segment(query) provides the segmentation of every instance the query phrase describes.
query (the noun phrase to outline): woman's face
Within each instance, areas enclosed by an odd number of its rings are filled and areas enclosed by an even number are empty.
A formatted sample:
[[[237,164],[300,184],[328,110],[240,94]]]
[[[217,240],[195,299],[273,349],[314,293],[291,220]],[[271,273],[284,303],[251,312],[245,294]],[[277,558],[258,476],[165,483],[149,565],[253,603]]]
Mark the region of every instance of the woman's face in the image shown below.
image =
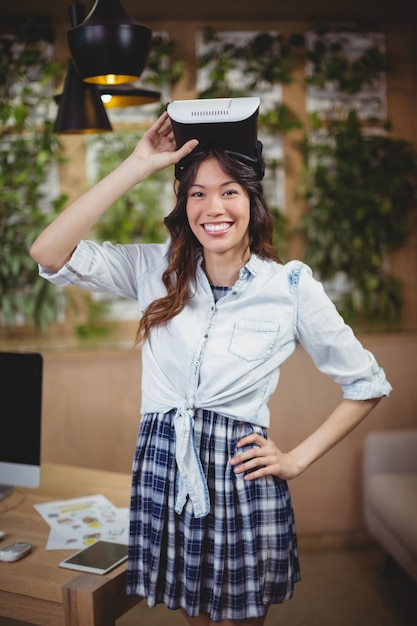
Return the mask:
[[[194,181],[190,186],[187,197],[186,212],[191,230],[202,246],[205,254],[230,254],[238,256],[242,259],[249,246],[250,199],[245,189],[222,170],[216,158],[209,158],[200,164]]]

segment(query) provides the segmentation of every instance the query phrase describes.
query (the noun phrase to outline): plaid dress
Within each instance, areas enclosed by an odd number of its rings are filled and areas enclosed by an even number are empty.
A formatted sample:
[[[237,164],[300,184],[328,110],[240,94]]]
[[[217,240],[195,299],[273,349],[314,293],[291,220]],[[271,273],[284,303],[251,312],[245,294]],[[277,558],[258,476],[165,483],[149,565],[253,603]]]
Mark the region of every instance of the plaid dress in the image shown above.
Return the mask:
[[[294,585],[300,578],[293,511],[286,482],[271,476],[246,482],[241,474],[236,476],[228,460],[234,455],[237,440],[254,431],[266,435],[265,429],[206,410],[196,409],[194,425],[194,438],[208,485],[211,505],[209,514],[202,518],[194,518],[192,503],[188,500],[180,516],[174,510],[178,473],[175,458],[174,410],[164,414],[147,414],[142,419],[134,461],[132,491],[127,594],[146,598],[148,608],[162,602],[170,609],[184,609],[189,616],[207,613],[213,621],[259,617],[265,615],[265,605],[284,602],[293,595]]]

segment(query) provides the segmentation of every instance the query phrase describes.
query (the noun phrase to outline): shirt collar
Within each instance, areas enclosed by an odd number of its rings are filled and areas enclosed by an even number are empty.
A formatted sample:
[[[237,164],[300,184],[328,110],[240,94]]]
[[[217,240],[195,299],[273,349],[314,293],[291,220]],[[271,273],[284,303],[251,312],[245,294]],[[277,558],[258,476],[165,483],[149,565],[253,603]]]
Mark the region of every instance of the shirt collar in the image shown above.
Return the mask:
[[[262,265],[262,259],[257,255],[253,253],[252,253],[250,258],[243,268],[240,270],[246,270],[248,271],[254,276],[258,275],[261,271]]]
[[[244,266],[240,270],[239,275],[239,279],[245,278],[247,276],[248,272],[254,276],[258,275],[261,272],[263,260],[259,256],[254,253],[252,253],[250,258]],[[197,261],[198,266],[202,267],[201,266],[203,262],[203,257],[202,250],[198,249],[196,253]]]

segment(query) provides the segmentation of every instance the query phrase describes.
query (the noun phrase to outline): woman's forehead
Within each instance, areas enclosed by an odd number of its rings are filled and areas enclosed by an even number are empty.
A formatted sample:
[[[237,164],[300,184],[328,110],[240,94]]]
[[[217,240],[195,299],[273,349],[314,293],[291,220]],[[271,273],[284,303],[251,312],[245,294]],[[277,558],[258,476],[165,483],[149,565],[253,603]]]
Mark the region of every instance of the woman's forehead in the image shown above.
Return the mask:
[[[190,185],[203,185],[207,183],[214,182],[221,185],[230,183],[231,182],[236,182],[236,178],[224,169],[218,159],[214,157],[209,157],[202,161],[198,166],[194,177]]]

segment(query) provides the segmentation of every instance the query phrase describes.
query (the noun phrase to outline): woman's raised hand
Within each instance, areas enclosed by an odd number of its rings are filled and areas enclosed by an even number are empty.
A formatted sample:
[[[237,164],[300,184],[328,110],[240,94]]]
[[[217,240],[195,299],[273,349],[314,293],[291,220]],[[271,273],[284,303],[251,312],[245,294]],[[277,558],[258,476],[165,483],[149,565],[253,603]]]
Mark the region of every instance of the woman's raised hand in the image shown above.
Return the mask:
[[[145,133],[138,143],[132,155],[135,158],[141,163],[141,168],[145,168],[151,173],[162,169],[176,163],[186,156],[195,148],[198,143],[197,139],[190,140],[177,150],[174,135],[168,113],[164,112]]]

